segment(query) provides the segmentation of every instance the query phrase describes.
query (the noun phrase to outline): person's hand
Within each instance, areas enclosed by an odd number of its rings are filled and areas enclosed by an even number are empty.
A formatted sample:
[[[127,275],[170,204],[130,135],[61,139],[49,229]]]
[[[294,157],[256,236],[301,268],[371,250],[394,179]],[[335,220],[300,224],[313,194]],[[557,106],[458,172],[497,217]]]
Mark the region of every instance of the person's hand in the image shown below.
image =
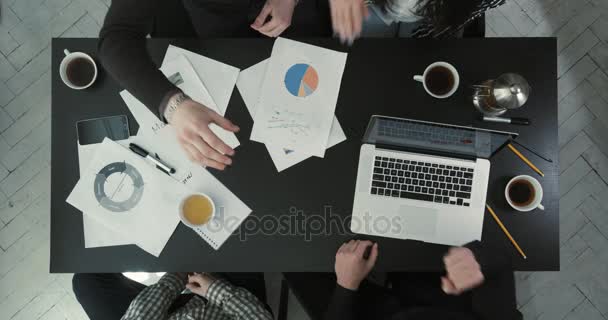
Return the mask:
[[[204,166],[223,170],[226,166],[232,164],[232,160],[229,156],[234,155],[234,150],[227,145],[214,134],[209,127],[213,123],[228,131],[235,132],[239,131],[239,127],[223,117],[216,112],[190,99],[182,102],[174,112],[169,120],[170,124],[176,128],[178,140],[184,150],[191,161],[199,163]]]
[[[478,286],[484,281],[484,276],[479,265],[470,249],[463,247],[459,247],[455,248],[451,248],[443,260],[447,271],[447,276],[441,278],[441,283],[443,291],[447,294],[454,295],[458,295],[463,292]]]
[[[337,278],[337,283],[344,288],[352,290],[357,290],[360,284],[365,278],[374,266],[378,255],[378,245],[368,241],[351,240],[340,247],[336,254],[335,270]],[[370,246],[372,247],[368,258],[366,260],[364,256],[366,249]]]
[[[190,291],[202,297],[206,297],[208,290],[211,285],[216,279],[208,274],[204,273],[195,273],[188,276],[188,282],[186,286]]]
[[[346,42],[350,44],[357,38],[360,36],[364,19],[365,19],[369,16],[369,12],[364,0],[330,0],[331,14],[333,30],[340,38],[342,42]]]
[[[269,37],[277,37],[290,26],[294,9],[297,3],[297,0],[267,0],[264,6],[252,25],[251,28]],[[268,21],[266,21],[269,16],[272,18]]]

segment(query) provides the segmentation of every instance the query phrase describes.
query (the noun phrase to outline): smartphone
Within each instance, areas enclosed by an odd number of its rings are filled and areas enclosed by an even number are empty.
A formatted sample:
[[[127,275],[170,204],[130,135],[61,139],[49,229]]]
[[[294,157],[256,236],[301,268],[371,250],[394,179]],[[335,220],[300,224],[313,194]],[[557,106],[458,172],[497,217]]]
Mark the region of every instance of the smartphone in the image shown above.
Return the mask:
[[[111,116],[91,119],[81,120],[76,123],[77,135],[78,142],[80,145],[84,145],[101,143],[106,137],[114,141],[123,140],[130,137],[128,119],[126,115],[120,115],[116,116]]]

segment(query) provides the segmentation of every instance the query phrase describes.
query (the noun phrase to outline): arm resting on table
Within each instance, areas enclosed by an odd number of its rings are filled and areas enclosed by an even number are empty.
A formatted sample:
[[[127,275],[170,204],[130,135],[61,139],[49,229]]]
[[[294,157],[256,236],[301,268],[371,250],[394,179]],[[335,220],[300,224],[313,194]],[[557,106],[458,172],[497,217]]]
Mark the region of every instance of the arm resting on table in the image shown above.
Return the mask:
[[[105,69],[125,88],[135,97],[148,107],[151,111],[162,119],[161,112],[169,98],[179,90],[168,80],[151,59],[146,46],[146,36],[153,32],[158,0],[122,0],[113,1],[106,16],[104,24],[100,32],[100,38],[98,48],[101,61]]]
[[[167,318],[169,309],[175,300],[181,293],[185,287],[186,279],[175,274],[167,273],[155,284],[148,287],[141,291],[135,299],[131,303],[125,314],[121,320],[163,320]]]
[[[207,296],[209,303],[219,306],[225,313],[235,319],[268,320],[272,320],[272,315],[265,307],[263,303],[258,300],[253,294],[246,290],[246,289],[234,286],[223,280],[218,279],[214,281],[208,289]]]

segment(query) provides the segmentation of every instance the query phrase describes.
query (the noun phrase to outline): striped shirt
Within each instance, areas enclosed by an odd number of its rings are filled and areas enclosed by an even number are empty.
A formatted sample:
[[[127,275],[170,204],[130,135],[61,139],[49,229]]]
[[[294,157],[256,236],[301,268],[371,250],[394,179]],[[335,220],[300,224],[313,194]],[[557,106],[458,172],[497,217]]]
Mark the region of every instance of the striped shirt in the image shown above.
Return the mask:
[[[272,315],[258,299],[248,291],[242,288],[233,286],[224,280],[217,279],[210,286],[207,293],[207,300],[199,296],[194,296],[184,306],[169,314],[169,308],[185,288],[186,280],[178,275],[167,273],[157,283],[146,288],[132,301],[122,320],[231,320],[235,319],[266,320],[272,320]]]

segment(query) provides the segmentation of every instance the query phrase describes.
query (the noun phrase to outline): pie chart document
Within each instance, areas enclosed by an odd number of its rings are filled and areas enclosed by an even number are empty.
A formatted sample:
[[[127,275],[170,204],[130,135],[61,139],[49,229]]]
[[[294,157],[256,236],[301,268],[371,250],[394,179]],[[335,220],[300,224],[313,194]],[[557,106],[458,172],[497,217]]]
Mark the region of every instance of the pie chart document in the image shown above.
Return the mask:
[[[347,54],[279,37],[275,42],[265,73],[259,98],[257,103],[251,140],[264,143],[268,146],[275,146],[303,154],[323,157],[327,146],[342,78],[346,62]]]

